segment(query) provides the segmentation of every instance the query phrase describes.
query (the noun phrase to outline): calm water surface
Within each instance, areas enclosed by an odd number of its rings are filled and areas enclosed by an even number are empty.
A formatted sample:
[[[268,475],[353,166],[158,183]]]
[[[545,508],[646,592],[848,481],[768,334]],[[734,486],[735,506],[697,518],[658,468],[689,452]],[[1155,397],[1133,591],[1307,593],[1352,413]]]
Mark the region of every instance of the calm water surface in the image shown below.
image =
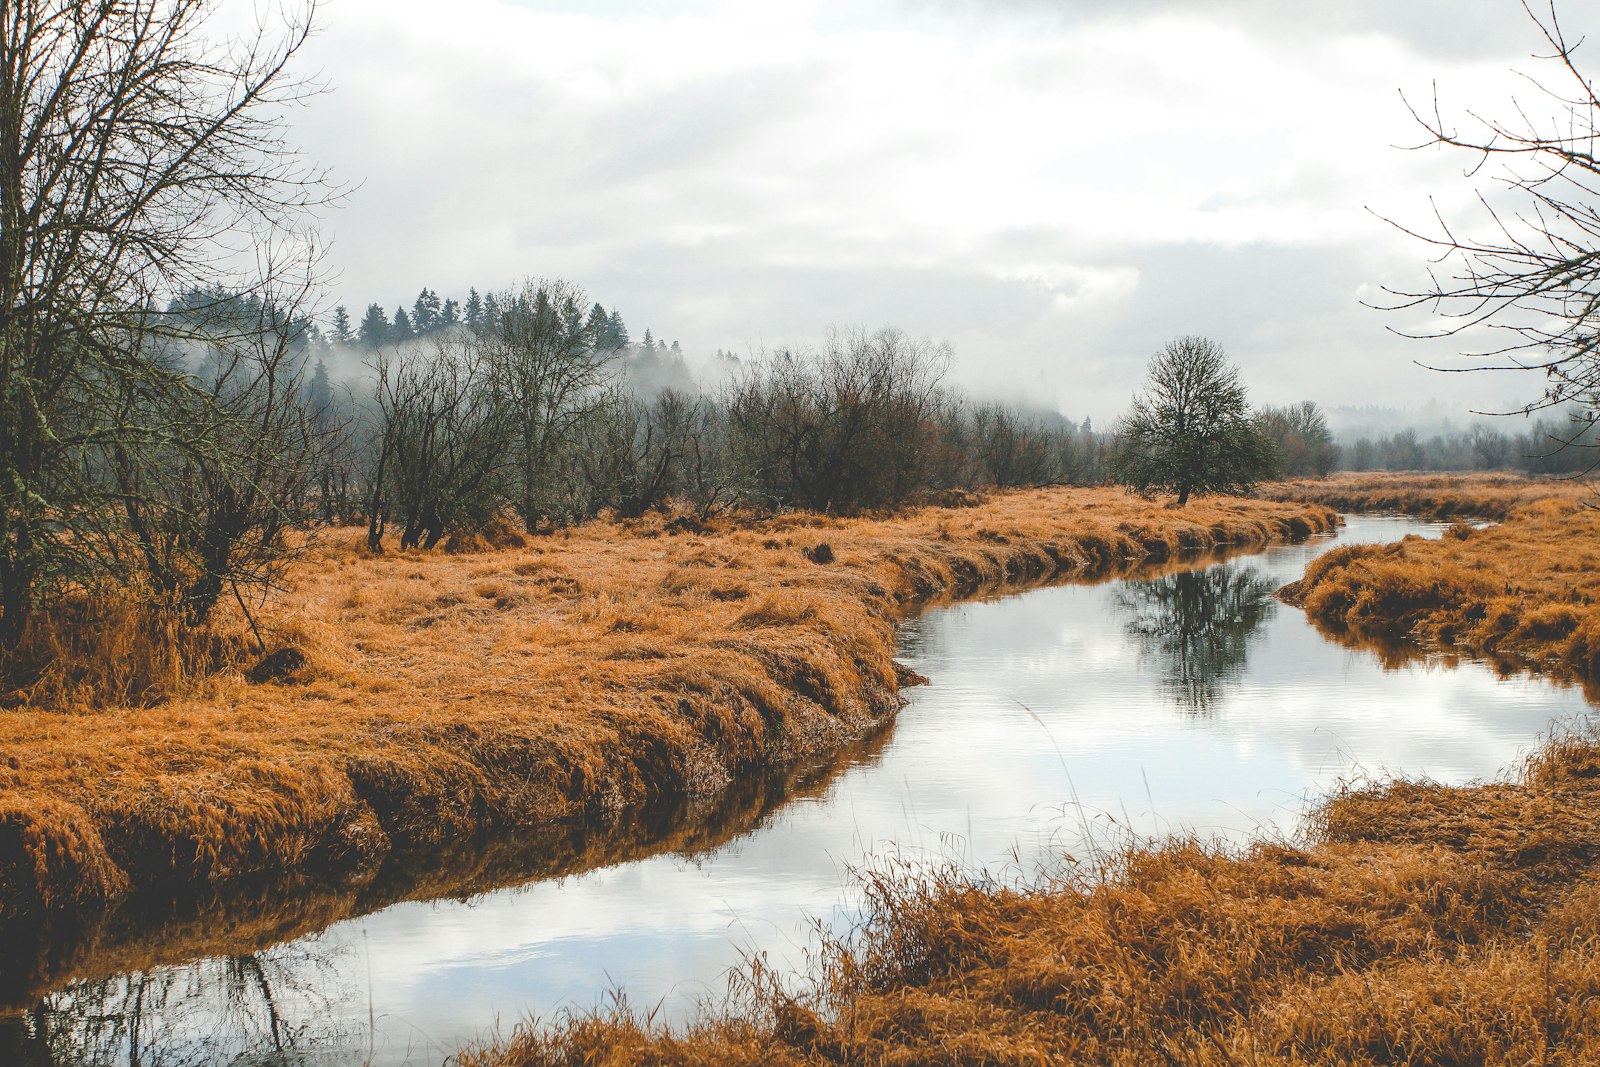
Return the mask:
[[[1147,580],[1055,587],[933,611],[902,628],[901,658],[933,683],[913,690],[888,739],[845,767],[816,795],[793,799],[724,847],[695,857],[664,856],[458,901],[401,904],[248,957],[221,958],[74,985],[49,996],[29,1016],[0,1023],[0,1050],[39,1064],[437,1064],[467,1041],[508,1030],[521,1019],[602,1005],[619,988],[634,1005],[677,1017],[725,991],[727,970],[755,951],[783,967],[801,966],[817,920],[847,930],[860,912],[850,868],[891,857],[943,861],[1019,877],[1137,835],[1189,832],[1237,839],[1256,832],[1291,833],[1308,800],[1343,778],[1398,774],[1455,782],[1498,775],[1551,729],[1587,715],[1578,691],[1524,678],[1500,680],[1483,665],[1423,663],[1385,671],[1374,654],[1329,643],[1271,593],[1332,544],[1437,535],[1440,528],[1400,518],[1354,518],[1339,536]]]

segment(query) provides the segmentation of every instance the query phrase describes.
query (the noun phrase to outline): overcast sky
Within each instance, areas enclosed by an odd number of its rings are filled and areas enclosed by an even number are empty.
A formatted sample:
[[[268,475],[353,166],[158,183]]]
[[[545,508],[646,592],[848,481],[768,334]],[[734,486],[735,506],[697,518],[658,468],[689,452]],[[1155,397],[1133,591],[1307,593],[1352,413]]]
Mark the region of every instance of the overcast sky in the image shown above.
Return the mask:
[[[1256,402],[1419,405],[1436,396],[1458,411],[1529,398],[1540,386],[1531,376],[1443,375],[1412,363],[1446,360],[1453,348],[1402,339],[1385,329],[1426,326],[1422,315],[1377,313],[1360,303],[1419,280],[1426,252],[1368,212],[1423,226],[1432,195],[1447,215],[1472,203],[1464,158],[1395,148],[1420,140],[1399,93],[1427,105],[1436,81],[1446,111],[1503,113],[1540,40],[1515,0],[1353,0],[1313,6],[1265,0],[850,0],[454,0],[328,0],[301,66],[331,86],[293,121],[305,153],[355,188],[326,219],[335,303],[392,307],[425,286],[458,298],[526,276],[566,277],[623,314],[636,338],[648,327],[694,354],[815,342],[830,326],[892,326],[952,343],[957,381],[1048,401],[1074,417],[1108,421],[1125,407],[1153,350],[1184,332],[1210,335],[1242,366]]]

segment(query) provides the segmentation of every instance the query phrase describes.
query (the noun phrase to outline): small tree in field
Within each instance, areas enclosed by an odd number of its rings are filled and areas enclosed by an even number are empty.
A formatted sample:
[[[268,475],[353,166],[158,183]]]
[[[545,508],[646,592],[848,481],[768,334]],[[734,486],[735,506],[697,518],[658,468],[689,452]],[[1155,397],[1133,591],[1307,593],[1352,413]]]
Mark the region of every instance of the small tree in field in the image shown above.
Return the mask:
[[[1146,392],[1134,398],[1132,410],[1118,422],[1112,471],[1117,480],[1139,494],[1176,493],[1180,507],[1194,494],[1245,491],[1273,471],[1272,446],[1261,425],[1249,415],[1245,388],[1221,347],[1205,337],[1185,336],[1171,342],[1151,359]]]

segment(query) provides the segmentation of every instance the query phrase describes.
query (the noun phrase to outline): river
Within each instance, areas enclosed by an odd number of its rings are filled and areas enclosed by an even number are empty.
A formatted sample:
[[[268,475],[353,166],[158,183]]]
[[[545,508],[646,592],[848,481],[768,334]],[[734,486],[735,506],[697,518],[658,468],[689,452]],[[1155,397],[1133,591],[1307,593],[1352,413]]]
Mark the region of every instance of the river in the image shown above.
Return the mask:
[[[638,1010],[676,1019],[723,995],[729,970],[757,952],[781,969],[802,968],[818,924],[843,932],[860,918],[862,900],[853,868],[887,862],[952,864],[1017,882],[1142,836],[1190,832],[1209,839],[1292,834],[1308,802],[1343,780],[1398,774],[1455,783],[1499,775],[1547,734],[1589,714],[1578,690],[1523,676],[1501,679],[1486,664],[1426,658],[1386,668],[1376,652],[1334,644],[1271,594],[1334,544],[1437,535],[1441,527],[1401,518],[1352,517],[1338,535],[1137,579],[1054,586],[932,610],[901,627],[900,658],[932,683],[914,689],[891,731],[845,756],[797,794],[714,848],[663,855],[451,901],[402,903],[248,955],[222,956],[69,984],[0,1023],[0,1060],[30,1065],[437,1064],[468,1041],[506,1032],[520,1020],[606,1006],[620,992]]]

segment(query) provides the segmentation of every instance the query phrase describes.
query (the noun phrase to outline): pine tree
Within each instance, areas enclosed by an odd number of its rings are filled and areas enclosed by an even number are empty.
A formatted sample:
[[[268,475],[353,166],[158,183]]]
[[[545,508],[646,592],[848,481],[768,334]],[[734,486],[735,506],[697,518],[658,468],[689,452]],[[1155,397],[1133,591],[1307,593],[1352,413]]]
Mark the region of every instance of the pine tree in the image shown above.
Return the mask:
[[[388,318],[380,305],[373,303],[368,306],[357,333],[357,338],[362,345],[370,349],[374,349],[390,340],[391,328]]]
[[[336,343],[342,345],[349,345],[353,340],[350,317],[347,309],[343,304],[334,309],[332,328],[332,340]]]
[[[642,344],[643,348],[648,352],[653,352],[655,345],[651,331],[648,327],[645,332]]]
[[[628,346],[630,339],[625,324],[619,312],[614,309],[608,317],[605,338],[605,343],[602,347],[611,350],[618,350]]]
[[[415,337],[415,332],[403,306],[397,307],[390,333],[390,339],[394,342],[401,342]]]
[[[460,305],[453,299],[445,299],[440,310],[438,326],[443,327],[449,327],[457,325],[460,321]]]
[[[590,310],[585,325],[595,347],[602,350],[606,350],[608,317],[605,308],[597,301]]]
[[[326,365],[323,360],[318,359],[311,378],[305,388],[305,403],[308,415],[319,430],[325,429],[332,415],[333,407],[333,393]]]
[[[469,295],[464,308],[465,316],[465,323],[470,327],[478,327],[484,324],[484,303],[475,287],[469,289]]]
[[[414,302],[411,322],[416,334],[420,336],[429,332],[439,326],[440,299],[436,293],[429,289],[423,288]]]
[[[499,322],[501,315],[497,299],[494,293],[490,291],[483,300],[480,325],[485,327],[492,328]]]

